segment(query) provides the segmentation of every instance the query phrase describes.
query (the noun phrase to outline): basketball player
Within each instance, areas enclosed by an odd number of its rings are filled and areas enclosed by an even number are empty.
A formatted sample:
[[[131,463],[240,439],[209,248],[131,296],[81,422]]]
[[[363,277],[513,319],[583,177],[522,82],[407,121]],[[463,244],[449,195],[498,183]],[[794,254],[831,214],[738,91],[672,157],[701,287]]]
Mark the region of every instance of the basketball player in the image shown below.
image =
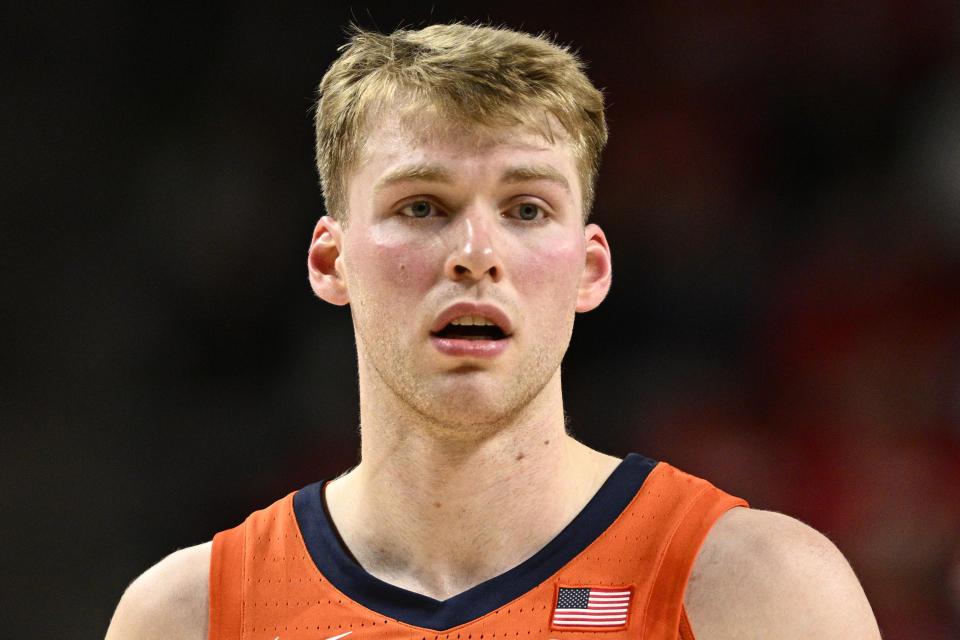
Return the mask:
[[[309,280],[318,297],[350,308],[356,334],[361,408],[361,463],[331,482],[309,485],[204,544],[175,552],[142,575],[125,591],[107,633],[108,640],[181,639],[549,639],[880,638],[876,623],[857,578],[836,548],[825,537],[785,515],[748,509],[746,503],[670,466],[633,454],[622,461],[588,448],[565,434],[560,368],[576,315],[600,305],[611,283],[611,253],[601,227],[585,223],[592,204],[599,157],[607,136],[602,99],[574,55],[541,37],[493,28],[447,25],[385,35],[357,31],[322,81],[316,117],[317,161],[329,215],[318,221],[308,253]]]

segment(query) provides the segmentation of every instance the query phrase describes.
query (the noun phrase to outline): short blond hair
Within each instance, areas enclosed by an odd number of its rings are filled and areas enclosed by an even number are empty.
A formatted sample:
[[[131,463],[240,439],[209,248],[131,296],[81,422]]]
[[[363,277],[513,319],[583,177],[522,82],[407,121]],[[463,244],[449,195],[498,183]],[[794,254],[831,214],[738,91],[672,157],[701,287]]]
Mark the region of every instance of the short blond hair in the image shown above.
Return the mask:
[[[416,102],[430,105],[444,121],[487,129],[524,125],[551,139],[550,115],[568,134],[582,184],[584,220],[588,217],[593,201],[601,152],[608,138],[602,93],[587,78],[582,60],[567,48],[557,45],[544,35],[536,36],[508,29],[455,23],[431,26],[418,30],[398,30],[388,35],[352,28],[352,35],[319,84],[315,115],[316,161],[327,212],[336,219],[347,222],[347,179],[360,161],[361,151],[373,115],[400,96],[413,97]]]

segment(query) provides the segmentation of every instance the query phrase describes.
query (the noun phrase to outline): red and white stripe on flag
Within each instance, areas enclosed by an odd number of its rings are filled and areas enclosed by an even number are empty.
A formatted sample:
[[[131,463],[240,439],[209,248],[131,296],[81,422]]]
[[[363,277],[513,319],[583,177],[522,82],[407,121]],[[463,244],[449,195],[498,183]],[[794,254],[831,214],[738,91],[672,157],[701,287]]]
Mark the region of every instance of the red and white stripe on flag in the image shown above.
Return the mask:
[[[621,628],[626,625],[630,607],[632,592],[630,587],[615,587],[611,588],[558,586],[556,601],[551,623],[554,629],[568,629],[578,627],[600,631]]]

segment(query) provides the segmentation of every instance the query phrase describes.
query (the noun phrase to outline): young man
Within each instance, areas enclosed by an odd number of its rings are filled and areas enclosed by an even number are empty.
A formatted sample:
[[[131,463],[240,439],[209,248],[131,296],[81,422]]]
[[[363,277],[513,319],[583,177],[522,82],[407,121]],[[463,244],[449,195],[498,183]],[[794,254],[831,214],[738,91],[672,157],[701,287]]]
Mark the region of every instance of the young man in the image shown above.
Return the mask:
[[[308,256],[309,279],[319,298],[350,307],[356,333],[361,407],[362,462],[332,482],[308,486],[200,546],[177,551],[137,579],[124,594],[107,634],[107,640],[157,638],[260,639],[479,638],[699,638],[879,638],[872,612],[849,565],[826,538],[787,516],[748,509],[746,503],[667,465],[634,455],[622,461],[592,450],[565,434],[560,369],[576,313],[594,309],[607,294],[611,277],[610,251],[602,229],[585,221],[591,206],[599,156],[606,139],[602,99],[573,55],[542,38],[490,28],[448,25],[384,35],[357,32],[322,81],[316,118],[317,158],[329,215],[318,222]]]

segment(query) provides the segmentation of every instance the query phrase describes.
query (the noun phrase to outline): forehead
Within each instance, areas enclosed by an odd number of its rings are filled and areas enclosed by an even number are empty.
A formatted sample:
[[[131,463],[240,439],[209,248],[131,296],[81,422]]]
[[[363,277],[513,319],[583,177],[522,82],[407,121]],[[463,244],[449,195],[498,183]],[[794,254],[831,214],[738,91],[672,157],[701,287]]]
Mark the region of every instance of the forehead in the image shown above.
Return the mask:
[[[505,169],[529,165],[548,166],[566,177],[574,194],[579,198],[582,191],[573,144],[559,123],[547,116],[543,118],[543,127],[535,128],[525,124],[495,125],[488,126],[443,118],[427,108],[418,111],[411,109],[393,109],[370,115],[356,168],[351,173],[351,189],[371,182],[381,175],[403,166],[448,166],[454,171],[486,166]]]

